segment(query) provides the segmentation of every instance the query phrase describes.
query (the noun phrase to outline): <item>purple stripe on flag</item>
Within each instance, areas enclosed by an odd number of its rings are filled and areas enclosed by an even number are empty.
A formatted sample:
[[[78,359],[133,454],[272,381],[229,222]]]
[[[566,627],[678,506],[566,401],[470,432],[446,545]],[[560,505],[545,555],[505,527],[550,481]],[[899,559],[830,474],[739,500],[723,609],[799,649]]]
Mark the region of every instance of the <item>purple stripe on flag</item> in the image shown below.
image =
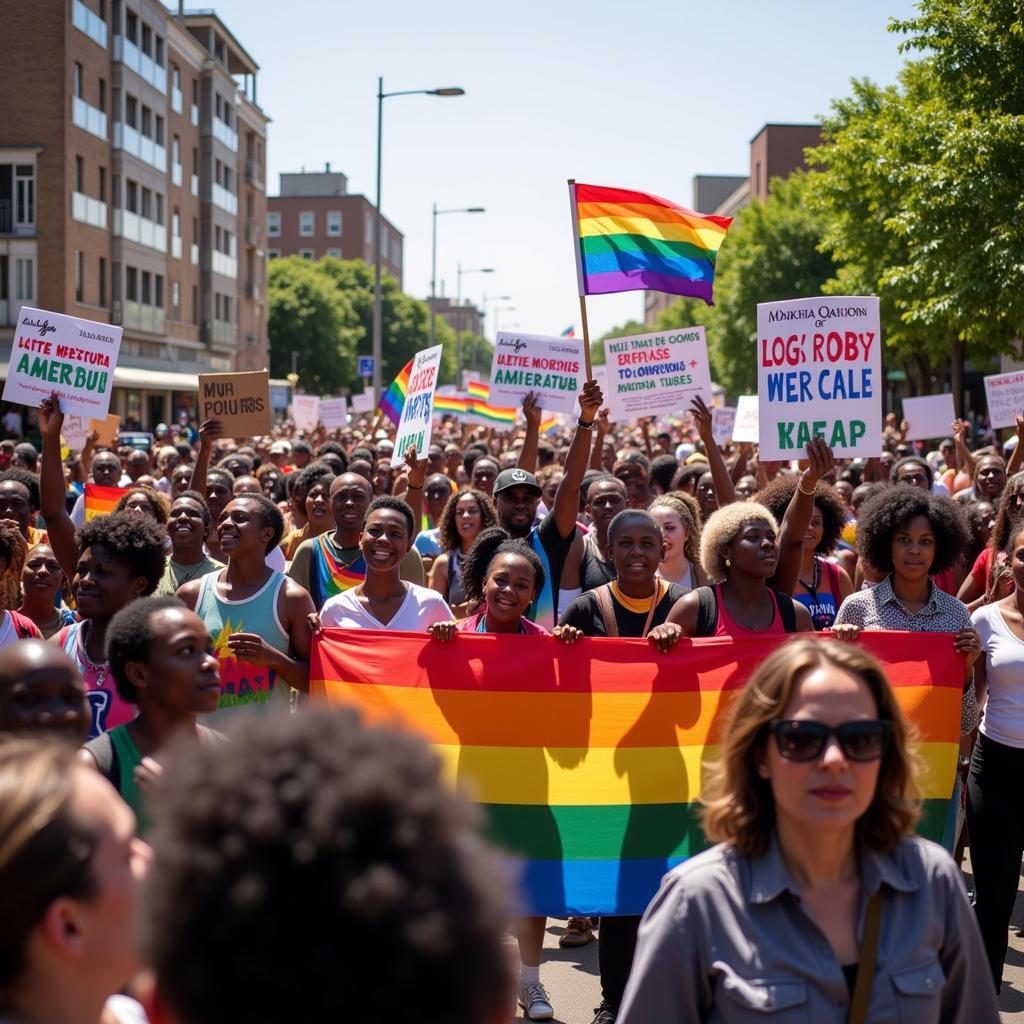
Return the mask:
[[[584,276],[585,294],[603,294],[637,290],[654,290],[672,294],[703,299],[708,305],[712,305],[713,281],[709,280],[700,281],[643,270],[625,272],[616,271]]]

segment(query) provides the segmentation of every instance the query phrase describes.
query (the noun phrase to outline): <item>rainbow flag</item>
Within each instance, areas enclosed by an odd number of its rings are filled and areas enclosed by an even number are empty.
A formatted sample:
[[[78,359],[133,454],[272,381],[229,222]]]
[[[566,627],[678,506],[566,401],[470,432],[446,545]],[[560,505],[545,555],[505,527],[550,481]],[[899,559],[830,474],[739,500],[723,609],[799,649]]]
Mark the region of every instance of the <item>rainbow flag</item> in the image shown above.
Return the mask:
[[[84,491],[84,501],[85,521],[87,522],[96,516],[108,514],[114,511],[119,500],[129,491],[125,488],[101,486],[94,483],[86,483]]]
[[[711,306],[716,257],[733,218],[699,214],[660,197],[642,192],[569,182],[574,231],[579,291],[580,296],[636,290],[652,290],[700,298]]]
[[[539,428],[539,433],[545,433],[553,429],[559,425],[559,421],[558,417],[552,414],[550,414],[542,418]]]
[[[400,422],[414,359],[411,359],[394,379],[385,393],[381,396],[378,408],[378,414],[385,416],[397,427]]]
[[[469,381],[466,386],[467,394],[472,398],[477,398],[485,400],[489,399],[489,383],[478,381]]]
[[[437,419],[444,415],[461,416],[471,411],[472,399],[451,395],[442,395],[435,392],[433,403],[433,414]]]
[[[416,634],[328,629],[314,638],[310,676],[311,699],[358,707],[370,723],[394,723],[425,735],[443,761],[446,777],[481,803],[490,836],[519,862],[527,913],[551,916],[643,913],[666,870],[707,847],[696,813],[704,764],[715,758],[731,701],[752,670],[786,637],[681,641],[670,655],[657,655],[645,640],[589,639],[568,647],[551,638],[460,633],[450,644]],[[928,644],[908,644],[906,633],[862,633],[862,644],[882,661],[902,707],[919,729],[927,772],[922,782],[926,798],[921,834],[940,840],[951,796],[959,741],[963,659],[953,651],[952,636],[934,636]]]
[[[502,407],[491,405],[489,401],[489,383],[478,381],[469,381],[466,388],[469,397],[470,407],[466,410],[473,422],[504,427],[510,427],[516,425],[517,409],[513,407]]]
[[[575,337],[575,325],[569,325],[560,333],[559,337],[568,337],[572,338]]]

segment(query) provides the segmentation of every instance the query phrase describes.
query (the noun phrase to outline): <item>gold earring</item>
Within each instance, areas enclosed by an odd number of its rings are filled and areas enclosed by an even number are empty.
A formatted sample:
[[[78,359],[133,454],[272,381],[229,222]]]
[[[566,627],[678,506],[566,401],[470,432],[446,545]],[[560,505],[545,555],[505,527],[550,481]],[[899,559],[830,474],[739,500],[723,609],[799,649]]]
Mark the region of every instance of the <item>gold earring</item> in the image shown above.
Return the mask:
[[[725,560],[725,564],[727,568],[732,566],[731,565],[731,560],[727,557]]]

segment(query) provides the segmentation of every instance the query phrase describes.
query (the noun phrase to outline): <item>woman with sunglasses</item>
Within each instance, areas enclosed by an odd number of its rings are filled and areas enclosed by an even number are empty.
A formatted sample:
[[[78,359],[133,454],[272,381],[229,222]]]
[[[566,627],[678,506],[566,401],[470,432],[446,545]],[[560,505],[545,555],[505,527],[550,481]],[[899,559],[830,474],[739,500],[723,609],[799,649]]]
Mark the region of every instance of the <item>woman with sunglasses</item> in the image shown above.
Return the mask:
[[[1006,485],[990,535],[988,543],[973,563],[956,596],[972,611],[985,604],[1002,599],[1013,591],[1012,575],[1005,561],[1005,553],[1014,521],[1024,513],[1024,471],[1010,477]]]
[[[993,990],[985,975],[982,943],[955,864],[941,848],[912,834],[919,814],[915,756],[908,742],[908,725],[879,663],[857,646],[802,639],[780,647],[759,666],[736,699],[718,761],[704,787],[702,822],[706,835],[719,844],[670,871],[645,915],[618,1024],[646,1024],[653,1021],[851,1021],[912,1020],[972,1024],[999,1020]]]

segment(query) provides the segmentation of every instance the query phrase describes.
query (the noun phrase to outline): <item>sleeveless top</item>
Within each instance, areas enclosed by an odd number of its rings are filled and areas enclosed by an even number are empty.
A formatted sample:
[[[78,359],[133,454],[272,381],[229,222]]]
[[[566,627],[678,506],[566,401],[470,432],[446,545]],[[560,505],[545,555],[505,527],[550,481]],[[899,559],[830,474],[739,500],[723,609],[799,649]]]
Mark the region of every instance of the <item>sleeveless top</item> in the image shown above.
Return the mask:
[[[800,581],[808,592],[792,594],[793,600],[802,604],[808,609],[815,631],[831,629],[838,611],[840,588],[840,577],[838,567],[825,559],[815,556],[815,586],[808,587],[804,581]],[[831,593],[819,593],[823,576]]]
[[[729,614],[723,598],[721,584],[717,584],[713,587],[718,611],[717,622],[713,636],[720,637],[752,637],[776,634],[784,634],[786,631],[775,595],[771,588],[767,588],[773,604],[773,618],[771,623],[766,629],[754,630],[737,623]]]
[[[82,637],[85,622],[76,622],[61,629],[57,635],[57,643],[76,665],[85,684],[91,715],[91,720],[88,738],[93,738],[114,727],[128,723],[137,717],[137,707],[119,697],[113,678],[110,674],[108,661],[93,662],[87,655]]]
[[[310,593],[316,608],[320,610],[327,599],[345,591],[363,582],[366,575],[366,563],[360,552],[352,562],[345,562],[337,553],[337,549],[330,539],[330,531],[319,535],[315,538],[311,554],[311,561],[309,573]]]
[[[612,561],[604,559],[597,541],[596,530],[592,530],[584,536],[580,568],[581,590],[587,592],[595,590],[599,587],[616,579],[616,571]]]
[[[218,710],[204,718],[205,722],[216,728],[226,725],[244,713],[264,713],[275,708],[287,711],[290,706],[290,687],[270,668],[238,659],[226,643],[230,635],[241,632],[259,634],[271,646],[286,654],[290,649],[290,640],[277,615],[278,597],[287,577],[281,573],[272,571],[268,580],[256,594],[244,600],[230,600],[220,597],[217,591],[219,571],[201,577],[196,613],[203,620],[212,639],[220,673],[221,693]]]

